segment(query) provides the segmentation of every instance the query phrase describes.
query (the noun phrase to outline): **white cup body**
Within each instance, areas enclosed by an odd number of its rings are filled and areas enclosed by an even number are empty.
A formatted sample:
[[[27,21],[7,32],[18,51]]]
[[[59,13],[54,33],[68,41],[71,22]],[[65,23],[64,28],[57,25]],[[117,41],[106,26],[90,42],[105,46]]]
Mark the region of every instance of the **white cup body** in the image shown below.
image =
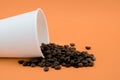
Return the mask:
[[[39,56],[44,57],[41,51],[40,47],[41,43],[47,43],[45,44],[49,43],[49,38],[47,22],[44,14],[42,10],[41,9],[37,9],[37,10],[29,12],[15,16],[0,20],[0,57],[41,57]]]

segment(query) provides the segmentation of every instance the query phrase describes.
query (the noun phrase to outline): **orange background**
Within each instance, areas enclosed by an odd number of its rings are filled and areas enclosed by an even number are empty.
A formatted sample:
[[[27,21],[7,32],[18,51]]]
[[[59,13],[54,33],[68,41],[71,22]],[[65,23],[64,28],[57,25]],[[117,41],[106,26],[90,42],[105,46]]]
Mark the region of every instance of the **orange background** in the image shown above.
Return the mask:
[[[74,69],[76,68],[61,68],[63,69],[58,71],[51,68],[49,72],[44,72],[42,68],[37,67],[33,68],[29,67],[24,67],[20,65],[17,63],[18,59],[0,59],[0,80],[120,80],[120,51],[119,47],[120,43],[120,1],[118,0],[66,0],[0,0],[0,19],[1,19],[15,15],[34,10],[38,8],[42,8],[44,11],[46,15],[49,28],[50,37],[50,41],[53,42],[60,44],[68,44],[71,42],[75,42],[78,50],[85,50],[84,46],[88,45],[92,46],[92,50],[88,51],[91,53],[94,53],[97,59],[95,62],[95,66],[93,67]]]

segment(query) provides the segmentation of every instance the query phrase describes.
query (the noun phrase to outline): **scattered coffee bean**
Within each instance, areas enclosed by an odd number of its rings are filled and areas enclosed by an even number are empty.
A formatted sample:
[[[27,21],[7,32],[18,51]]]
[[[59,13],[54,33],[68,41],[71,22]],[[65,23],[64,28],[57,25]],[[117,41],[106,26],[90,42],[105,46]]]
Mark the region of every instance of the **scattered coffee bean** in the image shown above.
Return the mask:
[[[60,67],[62,66],[59,65],[55,66],[56,71],[57,70],[60,70],[62,68]]]
[[[19,60],[18,62],[19,64],[23,64],[24,60]]]
[[[70,46],[75,46],[75,43],[70,43]]]
[[[50,70],[49,69],[48,67],[44,67],[44,71],[46,72]]]
[[[23,62],[22,66],[23,64],[23,66],[27,66],[27,62]]]
[[[97,59],[94,57],[90,58],[94,61]]]
[[[34,67],[37,66],[33,63],[32,62],[31,67]]]
[[[83,63],[78,63],[78,66],[81,67],[83,66]]]
[[[88,50],[90,50],[92,48],[89,46],[84,47]]]
[[[73,66],[71,67],[77,68],[82,67],[86,67],[90,66],[90,67],[94,66],[94,62],[96,59],[93,54],[90,54],[86,51],[80,51],[76,50],[75,45],[74,43],[70,43],[69,45],[59,45],[54,43],[50,43],[48,44],[42,43],[40,47],[42,52],[45,57],[45,58],[40,57],[34,58],[32,58],[27,61],[19,60],[18,63],[24,65],[22,66],[27,66],[36,67],[34,66],[44,67],[44,71],[47,72],[45,71],[49,71],[49,67],[51,67],[55,69],[56,70],[60,70],[61,68],[61,66],[69,67]],[[86,48],[88,51],[91,47],[90,46],[86,46]]]
[[[31,62],[27,62],[27,66],[31,66]]]

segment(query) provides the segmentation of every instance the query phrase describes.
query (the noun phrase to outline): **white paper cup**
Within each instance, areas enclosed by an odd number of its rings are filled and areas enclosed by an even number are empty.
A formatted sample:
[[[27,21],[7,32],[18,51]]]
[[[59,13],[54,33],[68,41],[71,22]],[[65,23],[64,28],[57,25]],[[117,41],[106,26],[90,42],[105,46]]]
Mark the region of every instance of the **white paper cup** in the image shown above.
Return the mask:
[[[4,19],[0,20],[0,57],[40,57],[40,56],[44,57],[41,51],[40,47],[41,43],[47,43],[45,44],[49,43],[49,37],[46,19],[44,14],[42,10],[41,9],[37,9],[37,10],[26,13],[19,15]]]

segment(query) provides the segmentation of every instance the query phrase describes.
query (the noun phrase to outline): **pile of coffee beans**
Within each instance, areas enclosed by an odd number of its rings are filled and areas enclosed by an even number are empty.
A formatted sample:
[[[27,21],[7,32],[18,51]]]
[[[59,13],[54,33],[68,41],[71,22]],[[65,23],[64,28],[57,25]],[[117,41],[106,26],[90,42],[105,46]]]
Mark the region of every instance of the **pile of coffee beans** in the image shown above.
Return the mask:
[[[70,43],[69,45],[60,45],[53,43],[46,44],[42,43],[40,47],[42,52],[45,57],[45,58],[40,57],[34,58],[29,59],[28,61],[20,60],[19,59],[18,63],[23,65],[24,66],[29,66],[33,67],[38,66],[45,68],[43,69],[45,72],[49,71],[49,67],[54,68],[56,70],[60,70],[61,68],[61,66],[68,67],[72,67],[76,68],[83,67],[93,66],[94,65],[94,61],[96,60],[93,54],[90,54],[86,51],[80,51],[76,50],[75,45],[74,43]],[[92,48],[89,46],[84,47],[88,50],[89,50]]]

